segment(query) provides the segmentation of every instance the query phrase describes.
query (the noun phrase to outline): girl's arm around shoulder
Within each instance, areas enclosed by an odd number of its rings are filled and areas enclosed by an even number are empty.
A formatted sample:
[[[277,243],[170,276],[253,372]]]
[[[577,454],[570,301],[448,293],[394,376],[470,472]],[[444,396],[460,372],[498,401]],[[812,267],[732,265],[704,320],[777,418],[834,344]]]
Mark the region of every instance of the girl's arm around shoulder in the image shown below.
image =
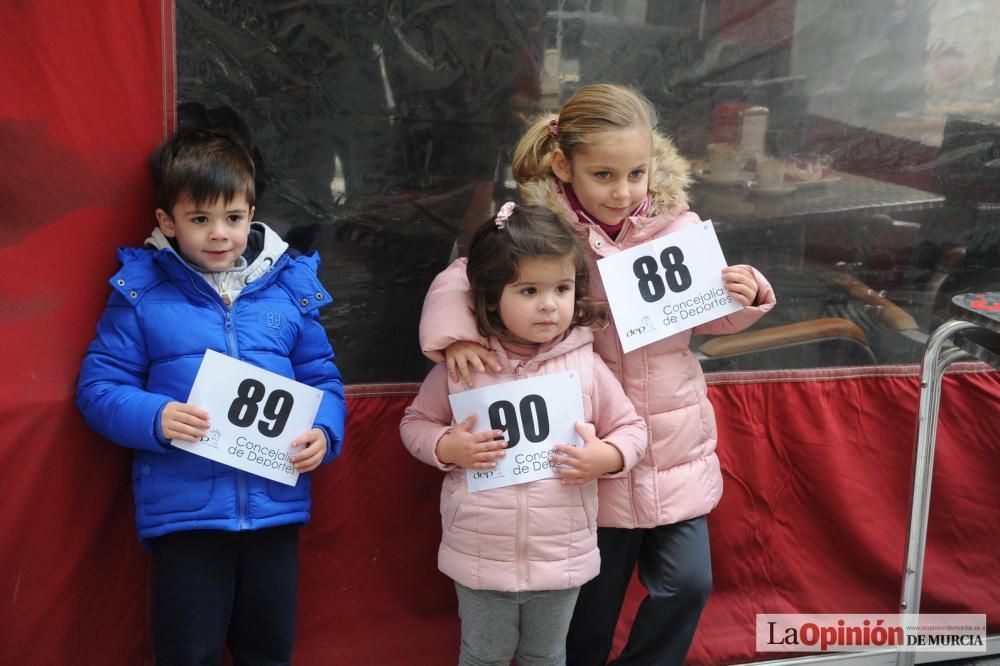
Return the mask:
[[[595,354],[594,363],[594,382],[592,400],[592,420],[598,437],[617,448],[623,457],[624,465],[621,471],[605,476],[611,478],[625,475],[645,454],[647,446],[647,427],[645,422],[635,409],[618,380],[600,357]]]
[[[435,362],[439,363],[445,360],[443,352],[451,344],[458,341],[471,341],[485,346],[486,342],[479,333],[475,320],[466,269],[466,260],[462,258],[456,260],[447,268],[436,276],[426,294],[422,310],[419,331],[421,349],[425,355]]]
[[[723,268],[723,280],[731,298],[744,305],[741,310],[696,327],[692,331],[692,335],[734,333],[749,327],[761,318],[776,305],[776,296],[769,282],[759,271],[751,266],[743,264]]]

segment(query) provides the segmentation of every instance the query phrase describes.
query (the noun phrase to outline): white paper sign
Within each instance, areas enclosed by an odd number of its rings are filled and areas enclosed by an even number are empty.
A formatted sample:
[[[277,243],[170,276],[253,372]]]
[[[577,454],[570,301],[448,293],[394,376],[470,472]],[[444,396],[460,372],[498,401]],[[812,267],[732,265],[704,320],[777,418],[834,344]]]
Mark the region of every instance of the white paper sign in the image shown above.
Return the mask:
[[[207,350],[187,401],[209,412],[210,429],[199,442],[172,441],[173,446],[207,458],[291,486],[296,484],[299,475],[289,460],[291,441],[312,428],[323,396],[322,391],[212,350]]]
[[[723,285],[721,270],[727,265],[711,221],[705,221],[700,224],[653,240],[604,258],[597,262],[623,349],[628,352],[704,323],[740,310],[741,306],[732,300]]]
[[[469,492],[474,492],[554,477],[548,458],[552,447],[558,443],[580,446],[584,443],[575,430],[575,424],[584,420],[582,392],[578,374],[574,371],[556,373],[475,389],[449,396],[455,421],[460,422],[472,414],[477,416],[473,432],[493,429],[502,430],[508,445],[505,455],[492,470],[467,470]]]

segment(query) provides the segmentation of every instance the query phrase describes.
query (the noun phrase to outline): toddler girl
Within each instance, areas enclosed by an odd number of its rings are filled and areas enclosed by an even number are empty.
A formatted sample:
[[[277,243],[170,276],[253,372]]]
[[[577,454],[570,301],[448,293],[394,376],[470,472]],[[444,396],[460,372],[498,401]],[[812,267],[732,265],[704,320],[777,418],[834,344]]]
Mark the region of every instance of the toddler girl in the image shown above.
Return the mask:
[[[610,371],[593,351],[591,326],[602,318],[587,300],[588,270],[583,249],[569,228],[546,209],[526,209],[509,203],[473,237],[467,262],[460,260],[471,286],[475,322],[487,345],[495,352],[498,371],[480,383],[486,385],[574,369],[580,377],[586,425],[578,423],[575,428],[585,442],[583,447],[566,447],[562,476],[469,493],[466,470],[492,470],[508,445],[497,430],[475,430],[474,416],[455,424],[447,395],[465,390],[440,364],[431,371],[400,424],[403,442],[415,457],[446,472],[441,494],[443,536],[439,551],[439,569],[455,581],[462,629],[460,664],[494,664],[508,666],[515,656],[520,666],[565,664],[566,634],[580,586],[597,574],[600,566],[596,539],[597,477],[624,474],[645,453],[646,427]]]

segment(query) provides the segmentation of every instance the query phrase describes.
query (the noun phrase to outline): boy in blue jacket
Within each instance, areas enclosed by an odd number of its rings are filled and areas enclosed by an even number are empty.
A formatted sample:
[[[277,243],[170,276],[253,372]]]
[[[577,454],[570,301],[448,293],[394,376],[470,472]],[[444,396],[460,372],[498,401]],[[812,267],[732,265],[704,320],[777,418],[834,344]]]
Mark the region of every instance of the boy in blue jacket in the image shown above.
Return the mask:
[[[224,131],[182,130],[153,153],[152,168],[158,195],[157,226],[142,248],[119,248],[120,269],[111,279],[112,293],[82,365],[76,400],[89,425],[109,440],[134,450],[132,474],[138,537],[151,548],[154,566],[153,637],[157,665],[221,663],[223,644],[227,644],[235,664],[288,664],[293,646],[298,570],[298,529],[310,518],[310,471],[334,458],[341,449],[346,416],[342,380],[317,310],[332,301],[317,277],[317,255],[298,255],[268,226],[253,221],[255,169],[251,153],[239,138]],[[170,440],[197,441],[210,427],[207,412],[185,402],[205,352],[209,348],[322,390],[324,394],[313,428],[295,438],[290,460],[301,474],[295,486],[280,484],[173,447]]]

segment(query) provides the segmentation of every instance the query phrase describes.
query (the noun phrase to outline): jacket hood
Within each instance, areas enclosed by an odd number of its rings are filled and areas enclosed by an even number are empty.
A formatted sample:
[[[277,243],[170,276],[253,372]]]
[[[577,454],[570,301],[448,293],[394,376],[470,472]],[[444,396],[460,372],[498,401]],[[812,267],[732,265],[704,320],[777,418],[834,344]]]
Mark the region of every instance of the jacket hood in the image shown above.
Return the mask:
[[[548,342],[540,346],[537,354],[531,358],[522,362],[529,367],[534,364],[540,364],[550,359],[564,355],[579,348],[593,343],[594,337],[591,329],[580,326],[572,326],[562,339]],[[490,348],[496,352],[501,364],[511,370],[517,361],[511,359],[499,339],[493,336],[490,340]]]
[[[269,269],[290,246],[272,229],[264,223],[256,221],[251,223],[246,249],[233,268],[222,272],[246,272],[249,278],[246,282],[251,282]],[[177,250],[172,240],[166,237],[157,226],[144,242],[145,246],[155,249],[172,251],[189,265],[191,264],[184,259]],[[199,272],[205,272],[192,265]]]
[[[181,261],[197,272],[220,293],[228,293],[234,299],[244,287],[252,283],[268,272],[288,249],[288,245],[278,234],[265,224],[260,222],[252,222],[248,236],[246,249],[233,268],[216,272],[205,271],[184,259],[177,250],[173,242],[163,234],[159,228],[155,228],[145,242],[145,246],[175,254]]]

